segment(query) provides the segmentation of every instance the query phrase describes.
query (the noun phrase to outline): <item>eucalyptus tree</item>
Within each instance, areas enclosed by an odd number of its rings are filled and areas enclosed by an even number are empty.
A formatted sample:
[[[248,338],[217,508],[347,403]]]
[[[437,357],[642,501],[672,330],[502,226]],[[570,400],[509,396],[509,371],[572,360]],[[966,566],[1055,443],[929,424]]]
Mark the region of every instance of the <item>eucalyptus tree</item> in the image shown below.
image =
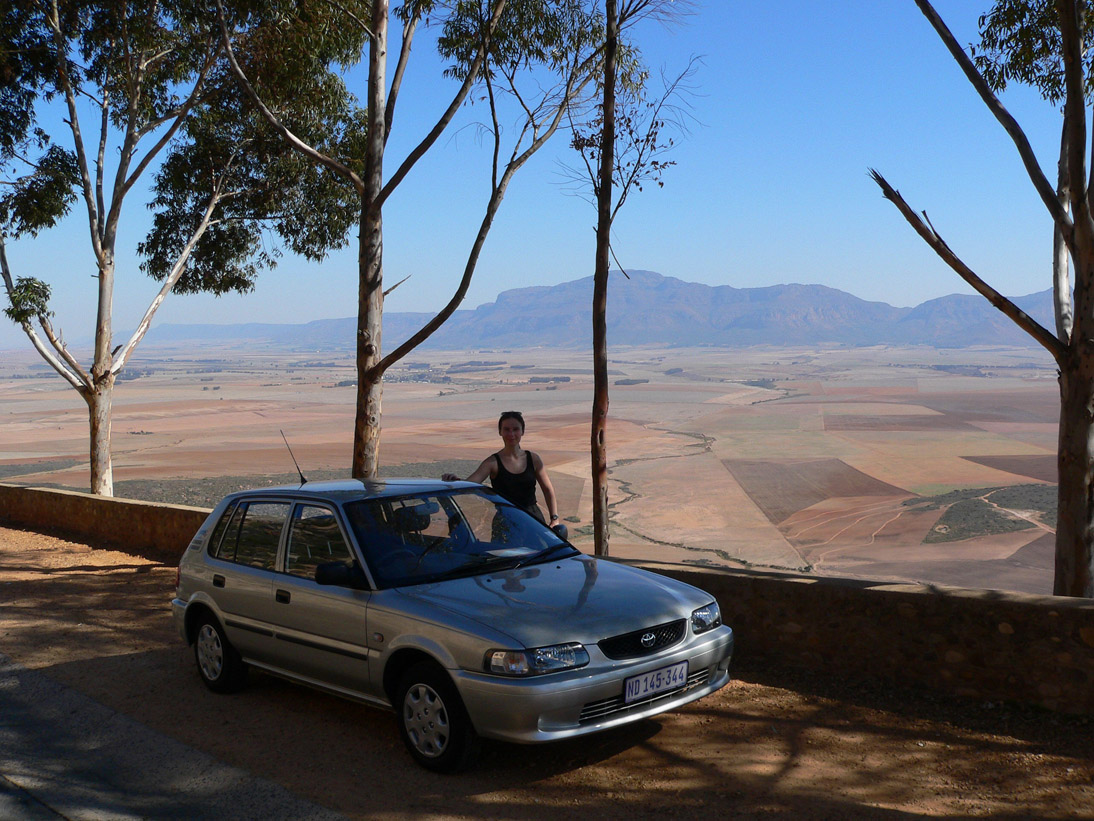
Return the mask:
[[[170,291],[248,291],[261,267],[273,264],[279,252],[278,237],[292,250],[316,257],[348,226],[347,194],[275,141],[257,136],[225,69],[216,21],[191,0],[11,0],[0,13],[0,264],[7,297],[6,315],[20,325],[39,355],[87,402],[90,426],[90,485],[93,493],[112,495],[111,420],[115,381],[149,328],[154,315]],[[63,220],[79,202],[86,219],[90,252],[87,262],[96,282],[94,342],[90,367],[85,367],[67,343],[50,307],[52,285],[33,271],[25,275],[12,269],[6,249],[10,241],[33,241]],[[119,255],[118,238],[129,203],[148,193],[154,214],[152,230],[136,249],[146,273],[163,282],[134,331],[118,346],[114,340],[113,303]],[[300,120],[322,142],[353,141],[354,127],[337,119],[342,109],[339,89],[303,90],[283,63],[270,54],[255,59],[255,70],[286,105],[286,114]],[[323,220],[309,216],[316,203],[323,203]],[[267,229],[275,235],[273,244],[262,242]]]
[[[580,103],[599,59],[598,17],[580,0],[409,0],[393,11],[386,0],[362,0],[338,4],[344,30],[358,33],[362,49],[331,66],[331,73],[344,72],[359,62],[368,64],[364,109],[357,116],[364,124],[364,137],[347,151],[330,152],[311,144],[284,121],[235,58],[235,38],[309,10],[309,0],[283,7],[275,0],[249,17],[233,20],[221,6],[224,41],[236,75],[251,102],[288,146],[352,187],[358,198],[359,283],[356,351],[357,389],[351,469],[356,478],[375,477],[379,466],[383,373],[438,329],[463,300],[495,216],[513,176],[556,131],[570,106]],[[383,207],[452,121],[475,89],[486,102],[488,122],[481,124],[491,139],[490,186],[480,227],[473,241],[461,277],[445,307],[409,339],[385,356],[382,349],[383,279]],[[437,51],[449,65],[444,74],[456,85],[430,128],[406,155],[394,162],[395,171],[386,176],[387,146],[416,34],[428,25],[438,30]],[[398,58],[389,79],[387,61],[392,23],[398,30]],[[507,112],[518,112],[511,140],[504,119]],[[438,207],[451,208],[451,199]]]
[[[926,217],[913,210],[902,197],[877,171],[870,172],[886,198],[893,202],[908,222],[947,265],[1051,354],[1058,366],[1061,404],[1058,444],[1058,514],[1056,536],[1054,594],[1094,598],[1094,227],[1088,170],[1087,102],[1090,70],[1086,39],[1090,10],[1081,0],[997,4],[996,12],[1011,11],[1018,17],[988,19],[986,49],[981,53],[983,72],[959,44],[928,0],[915,1],[985,104],[1010,136],[1035,190],[1050,215],[1075,272],[1073,298],[1065,264],[1054,262],[1055,333],[1040,325],[979,276],[949,246]],[[1045,175],[1023,130],[999,100],[993,88],[1009,77],[1035,84],[1049,100],[1063,100],[1064,125],[1059,182],[1055,187]]]
[[[1060,107],[1065,95],[1060,29],[1057,24],[1057,12],[1054,0],[997,0],[993,7],[979,19],[980,43],[969,48],[975,64],[994,92],[1002,93],[1012,81],[1035,87],[1045,100]],[[1073,317],[1067,246],[1060,228],[1054,224],[1052,262],[1055,324],[1058,339],[1066,342],[1071,332]],[[1067,153],[1069,128],[1063,111],[1057,177],[1056,195],[1064,209],[1070,208]],[[1086,55],[1086,96],[1091,97],[1091,69],[1094,65],[1094,52]],[[1090,31],[1090,15],[1087,11],[1081,18],[1082,31]]]
[[[668,21],[686,12],[686,3],[674,5],[672,0],[605,0],[605,39],[600,82],[601,100],[592,119],[583,124],[574,122],[572,144],[583,161],[586,181],[591,185],[597,211],[592,320],[594,390],[590,432],[591,473],[593,489],[593,529],[595,554],[607,556],[610,541],[606,436],[609,405],[607,340],[607,288],[612,251],[611,228],[630,191],[640,190],[647,181],[662,185],[660,174],[673,163],[662,158],[674,143],[665,133],[666,126],[684,126],[673,101],[694,68],[695,60],[676,79],[665,83],[664,93],[651,101],[647,85],[648,73],[635,46],[621,42],[621,32],[645,17]]]

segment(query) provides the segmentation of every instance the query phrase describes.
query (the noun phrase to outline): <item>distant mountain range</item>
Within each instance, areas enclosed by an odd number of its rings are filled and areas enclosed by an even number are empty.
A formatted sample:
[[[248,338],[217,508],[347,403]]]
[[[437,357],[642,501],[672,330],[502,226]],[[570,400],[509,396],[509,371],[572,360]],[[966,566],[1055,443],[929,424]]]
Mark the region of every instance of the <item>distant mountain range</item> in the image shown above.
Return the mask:
[[[913,308],[897,308],[882,302],[871,302],[826,286],[793,284],[754,288],[702,285],[648,271],[628,271],[629,279],[614,271],[610,279],[608,303],[608,344],[686,346],[810,345],[832,343],[855,345],[895,344],[958,347],[978,345],[1035,346],[1031,339],[980,296],[956,294],[927,301]],[[496,347],[588,347],[591,343],[590,317],[592,276],[558,285],[526,287],[502,292],[494,302],[457,312],[422,347],[453,349]],[[243,341],[322,349],[352,348],[357,321],[352,317],[297,324],[245,324],[233,325],[165,324],[155,326],[148,336],[148,345],[189,341]],[[420,328],[433,314],[388,312],[384,318],[384,349],[390,350]],[[1051,290],[1014,298],[1016,304],[1047,328],[1053,329]]]

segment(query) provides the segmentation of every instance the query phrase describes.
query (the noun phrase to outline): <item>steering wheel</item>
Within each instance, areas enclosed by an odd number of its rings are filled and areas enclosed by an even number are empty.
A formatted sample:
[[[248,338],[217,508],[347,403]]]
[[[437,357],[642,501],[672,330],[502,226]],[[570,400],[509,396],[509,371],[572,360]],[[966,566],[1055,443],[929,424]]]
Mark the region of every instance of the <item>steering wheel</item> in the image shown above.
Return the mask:
[[[418,555],[409,549],[404,548],[400,548],[384,554],[379,558],[377,563],[383,575],[388,576],[393,574],[386,572],[388,568],[394,570],[397,563],[401,563],[401,569],[404,573],[415,566],[415,564],[418,560]]]

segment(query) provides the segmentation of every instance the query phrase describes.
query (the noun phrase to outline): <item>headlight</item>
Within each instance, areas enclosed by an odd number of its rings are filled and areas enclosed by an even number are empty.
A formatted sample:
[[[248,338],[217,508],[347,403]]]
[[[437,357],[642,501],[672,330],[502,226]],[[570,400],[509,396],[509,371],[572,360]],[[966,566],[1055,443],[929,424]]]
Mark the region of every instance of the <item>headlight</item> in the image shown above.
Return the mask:
[[[495,650],[487,652],[485,667],[489,672],[510,676],[530,676],[583,666],[589,663],[589,654],[580,643],[569,643],[525,650]]]
[[[694,611],[691,615],[691,623],[693,634],[699,634],[708,631],[721,625],[722,621],[719,607],[716,601]]]

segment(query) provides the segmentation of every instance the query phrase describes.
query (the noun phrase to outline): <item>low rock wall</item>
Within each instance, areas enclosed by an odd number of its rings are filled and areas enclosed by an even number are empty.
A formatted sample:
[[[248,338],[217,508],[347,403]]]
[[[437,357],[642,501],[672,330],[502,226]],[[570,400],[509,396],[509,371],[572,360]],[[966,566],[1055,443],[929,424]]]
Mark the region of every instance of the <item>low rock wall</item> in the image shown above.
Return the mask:
[[[54,489],[32,488],[0,483],[0,524],[77,539],[92,541],[97,545],[113,548],[164,563],[175,564],[210,511],[206,509],[98,496],[87,493]]]
[[[814,670],[819,675],[918,686],[985,701],[1010,701],[1036,705],[1058,712],[1094,715],[1094,600],[1005,592],[744,571],[723,571],[644,563],[645,567],[702,588],[717,597],[725,622],[736,630],[736,655],[752,668],[767,662]]]
[[[855,678],[923,687],[985,701],[1023,702],[1066,713],[1094,715],[1094,600],[783,574],[644,563],[644,567],[705,589],[718,599],[725,621],[736,630],[736,658],[753,669],[766,663],[809,669],[821,676]],[[168,563],[175,563],[208,513],[205,509],[97,497],[89,494],[0,484],[0,524],[83,539]]]

